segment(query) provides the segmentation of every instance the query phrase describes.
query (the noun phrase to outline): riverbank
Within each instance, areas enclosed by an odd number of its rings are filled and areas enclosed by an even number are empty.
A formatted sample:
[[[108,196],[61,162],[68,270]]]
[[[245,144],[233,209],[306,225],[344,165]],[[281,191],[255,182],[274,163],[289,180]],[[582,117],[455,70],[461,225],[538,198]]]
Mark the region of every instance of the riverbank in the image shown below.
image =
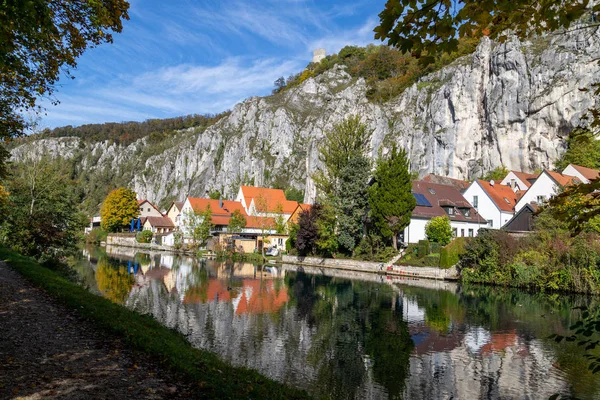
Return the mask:
[[[46,372],[43,364],[54,360],[46,357],[54,350],[40,343],[41,339],[48,340],[54,337],[57,343],[61,341],[69,348],[77,349],[78,343],[82,348],[77,353],[77,357],[84,357],[95,344],[92,340],[88,344],[71,341],[65,332],[81,330],[80,334],[72,334],[81,338],[88,337],[88,330],[92,331],[91,336],[104,338],[107,342],[101,344],[108,358],[114,352],[126,352],[125,361],[117,367],[125,380],[121,386],[110,380],[106,380],[107,390],[125,390],[121,396],[116,391],[114,397],[173,398],[307,398],[305,393],[270,380],[255,371],[230,366],[211,353],[193,348],[183,335],[165,327],[149,316],[139,314],[93,294],[28,258],[0,247],[0,260],[4,261],[27,280],[45,291],[50,297],[40,294],[35,300],[23,303],[16,298],[8,299],[3,285],[1,308],[15,319],[20,317],[12,311],[5,311],[6,307],[16,307],[20,304],[39,304],[35,317],[20,330],[39,333],[30,340],[23,340],[11,334],[14,342],[9,346],[3,345],[2,354],[4,359],[0,369],[24,371],[20,376],[30,375],[27,380],[12,379],[0,387],[0,391],[19,389],[19,396],[36,393],[43,389],[65,394],[64,390],[91,390],[96,386],[94,373],[85,376],[91,380],[90,385],[71,385],[66,375],[77,370],[64,370],[64,376],[56,371]],[[159,377],[162,372],[166,373],[168,385],[157,395],[151,396],[151,392],[141,393],[137,396],[128,389],[131,384],[137,390],[138,382],[143,382],[138,386],[149,385],[147,389],[155,389],[141,378],[137,380],[135,371],[141,368],[142,372],[152,373]],[[10,360],[15,360],[14,355],[25,354],[23,348],[32,348],[41,353],[33,359],[18,360],[19,364],[15,366]],[[39,325],[50,323],[41,317],[48,314],[58,318],[51,326]],[[72,313],[73,318],[61,317],[66,312],[51,312],[61,308]],[[148,362],[141,366],[129,361],[146,358]],[[183,389],[179,390],[170,379],[178,379]],[[96,371],[93,357],[88,369]],[[38,386],[29,387],[37,379],[41,380]],[[81,394],[81,398],[89,398],[89,394]],[[1,326],[11,326],[9,320]],[[57,382],[65,386],[58,389]],[[101,397],[113,397],[102,393]],[[70,359],[66,353],[61,356]],[[3,372],[3,376],[13,376]],[[18,395],[14,391],[10,396]],[[156,372],[149,372],[158,367]]]
[[[311,257],[293,256],[286,255],[282,256],[282,263],[299,265],[327,269],[335,269],[395,276],[401,276],[424,279],[445,280],[456,280],[461,279],[456,267],[445,269],[433,267],[421,267],[389,265],[382,263],[345,259],[338,259]]]

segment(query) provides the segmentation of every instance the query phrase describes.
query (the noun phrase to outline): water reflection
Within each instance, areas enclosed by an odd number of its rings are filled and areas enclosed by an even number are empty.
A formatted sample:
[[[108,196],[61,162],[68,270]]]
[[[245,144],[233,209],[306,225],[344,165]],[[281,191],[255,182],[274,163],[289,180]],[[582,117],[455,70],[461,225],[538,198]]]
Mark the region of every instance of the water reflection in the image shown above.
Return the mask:
[[[133,249],[107,247],[106,252],[93,248],[86,250],[78,268],[83,281],[92,290],[140,312],[151,314],[162,323],[185,334],[194,346],[213,351],[229,362],[255,369],[272,378],[305,389],[316,396],[336,398],[408,398],[413,399],[454,398],[462,399],[547,398],[555,392],[572,393],[582,398],[597,398],[599,380],[588,372],[580,350],[573,344],[558,344],[545,338],[551,333],[565,332],[576,316],[571,307],[597,300],[581,297],[532,295],[524,292],[486,287],[461,287],[451,283],[393,278],[339,271],[298,270],[291,266],[268,266],[264,268],[246,263],[219,263],[162,253],[140,253]]]

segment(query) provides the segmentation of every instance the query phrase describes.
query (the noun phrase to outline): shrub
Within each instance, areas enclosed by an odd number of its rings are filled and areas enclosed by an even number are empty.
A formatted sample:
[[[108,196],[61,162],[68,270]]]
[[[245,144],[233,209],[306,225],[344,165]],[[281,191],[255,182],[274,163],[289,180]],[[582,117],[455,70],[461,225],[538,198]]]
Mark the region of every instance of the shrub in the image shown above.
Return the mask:
[[[143,230],[145,231],[138,232],[136,235],[136,239],[138,243],[151,243],[153,235],[152,231],[148,230]]]
[[[440,254],[431,254],[424,257],[424,265],[427,266],[434,267],[438,267],[440,262]]]
[[[422,258],[426,256],[430,253],[430,245],[429,241],[425,240],[420,240],[417,245],[417,257]]]
[[[175,232],[174,233],[174,248],[178,250],[182,248],[183,246],[183,233],[179,231]]]
[[[452,229],[450,223],[450,221],[447,216],[433,217],[426,225],[425,231],[427,239],[431,242],[436,242],[443,246],[447,245],[452,239]]]
[[[437,253],[439,254],[441,250],[442,247],[443,246],[436,242],[432,242],[431,244],[430,242],[430,253]]]
[[[445,246],[440,249],[440,261],[439,266],[442,268],[449,268],[455,265],[459,262],[460,258],[465,252],[465,245],[467,238],[463,237],[458,237],[460,238],[455,238],[452,242]]]

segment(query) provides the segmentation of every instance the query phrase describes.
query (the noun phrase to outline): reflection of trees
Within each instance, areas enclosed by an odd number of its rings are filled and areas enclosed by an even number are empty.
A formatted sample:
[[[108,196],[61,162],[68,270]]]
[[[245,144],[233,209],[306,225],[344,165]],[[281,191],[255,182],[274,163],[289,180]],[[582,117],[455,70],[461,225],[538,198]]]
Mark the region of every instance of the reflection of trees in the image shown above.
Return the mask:
[[[124,303],[130,292],[134,282],[133,276],[128,274],[126,266],[114,266],[109,263],[106,258],[100,258],[98,262],[95,276],[98,288],[103,296],[118,304],[124,304]]]
[[[359,391],[369,384],[371,370],[377,383],[385,387],[390,397],[397,397],[402,394],[409,369],[409,360],[413,345],[409,335],[407,323],[403,320],[400,307],[397,312],[392,305],[395,298],[389,287],[375,284],[346,280],[338,281],[334,278],[297,273],[288,275],[286,281],[290,285],[292,301],[296,304],[298,315],[316,327],[316,333],[312,340],[312,345],[308,355],[308,360],[317,370],[317,385],[322,393],[328,393],[337,398],[352,398],[361,397]]]

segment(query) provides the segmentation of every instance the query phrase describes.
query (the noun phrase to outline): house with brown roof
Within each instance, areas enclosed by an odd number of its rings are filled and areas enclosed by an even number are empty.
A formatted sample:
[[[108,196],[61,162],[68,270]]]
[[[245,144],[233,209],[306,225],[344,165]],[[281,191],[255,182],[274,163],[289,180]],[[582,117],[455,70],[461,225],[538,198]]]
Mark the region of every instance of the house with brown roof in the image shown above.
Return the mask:
[[[512,190],[511,186],[503,185],[493,181],[475,180],[463,194],[466,200],[470,202],[483,218],[487,220],[488,228],[498,229],[508,222],[514,216],[514,209],[518,200],[518,195]]]
[[[147,217],[151,216],[158,217],[162,217],[163,215],[157,207],[149,201],[145,199],[141,199],[143,200],[138,200],[138,204],[140,215],[139,213],[139,217]]]
[[[501,185],[508,186],[515,192],[521,191],[522,192],[527,191],[535,181],[539,175],[533,174],[517,171],[510,171],[504,179],[500,183]]]
[[[528,203],[534,203],[541,205],[547,201],[553,196],[557,194],[564,188],[581,182],[577,177],[565,175],[548,170],[544,170],[529,188],[519,199],[515,207],[515,212],[517,212]]]
[[[424,182],[446,185],[449,185],[454,187],[462,193],[470,186],[470,182],[449,177],[431,174],[428,174],[420,180]]]
[[[425,227],[431,218],[441,216],[447,216],[450,220],[450,222],[454,235],[458,237],[471,236],[476,236],[479,229],[487,227],[487,222],[478,212],[463,196],[455,186],[436,184],[420,181],[413,181],[412,186],[412,192],[417,202],[417,204],[411,215],[411,221],[408,227],[403,231],[403,242],[408,243],[415,243],[426,238],[425,231]]]
[[[154,233],[163,234],[171,232],[175,229],[175,225],[170,218],[163,216],[158,217],[156,216],[149,216],[147,217],[142,217],[146,219],[143,224],[143,230],[149,230]]]
[[[581,166],[573,164],[569,164],[562,172],[563,175],[572,176],[577,177],[582,183],[587,184],[592,180],[600,178],[600,171],[594,169]]]

